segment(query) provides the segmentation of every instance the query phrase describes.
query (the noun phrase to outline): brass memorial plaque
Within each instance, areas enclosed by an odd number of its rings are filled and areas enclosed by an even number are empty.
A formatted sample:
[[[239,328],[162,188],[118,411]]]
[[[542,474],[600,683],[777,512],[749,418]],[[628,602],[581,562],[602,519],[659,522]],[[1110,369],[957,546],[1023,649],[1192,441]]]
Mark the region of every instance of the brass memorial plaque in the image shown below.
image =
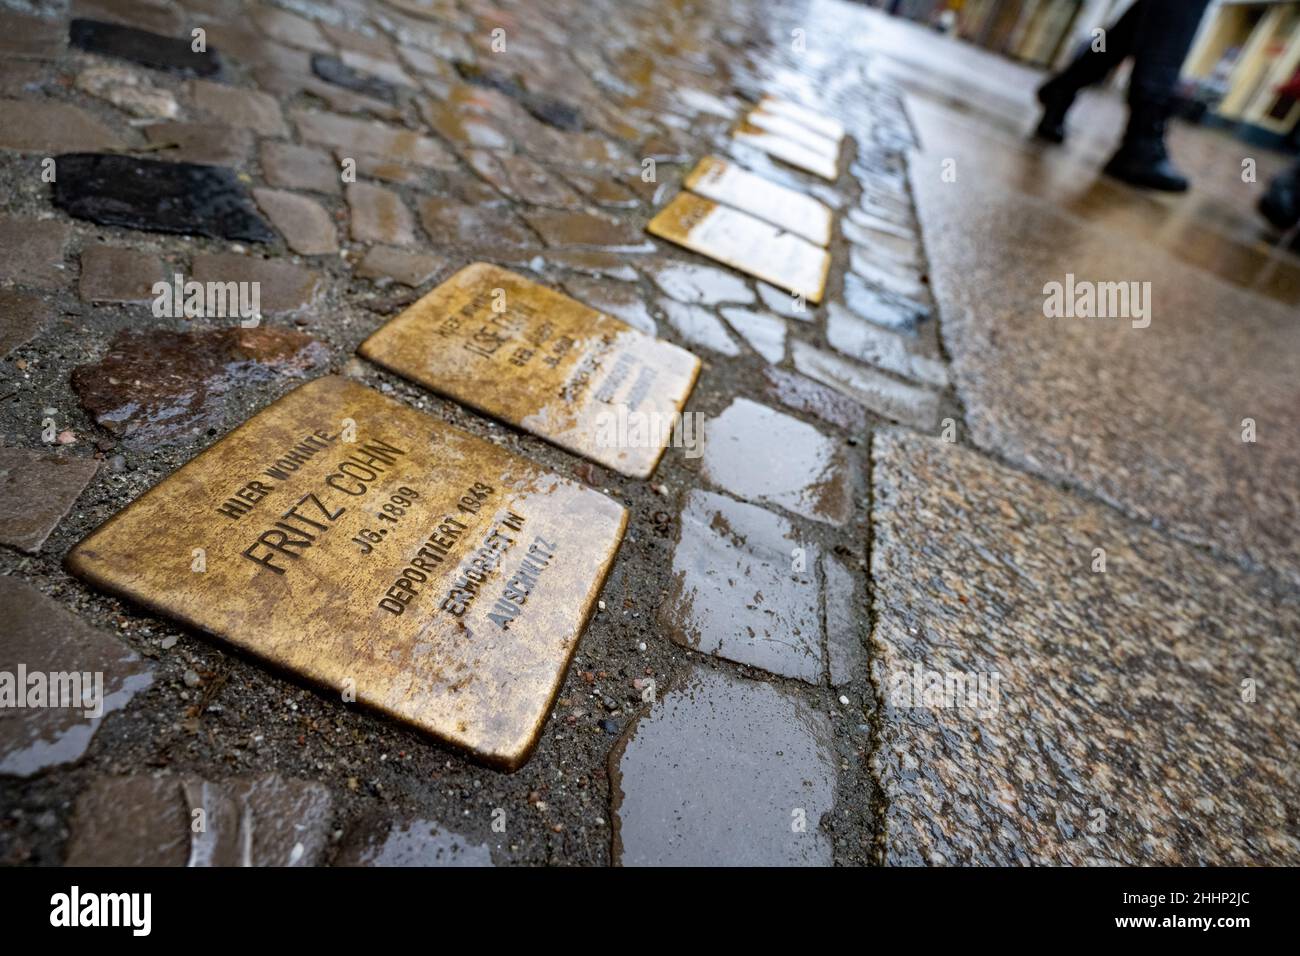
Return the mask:
[[[627,512],[610,498],[360,385],[334,376],[301,386],[259,413],[114,516],[72,550],[67,566],[89,582],[227,641],[266,661],[429,733],[495,766],[513,770],[529,758],[624,533]]]
[[[833,215],[830,209],[817,200],[805,194],[773,182],[717,157],[709,156],[702,159],[685,179],[685,188],[710,200],[734,207],[798,235],[822,247],[828,246],[831,238]]]
[[[830,262],[827,251],[794,234],[742,212],[686,192],[681,192],[646,225],[649,232],[817,303],[821,302]]]
[[[487,263],[475,263],[461,270],[370,336],[358,349],[363,356],[415,382],[628,476],[644,478],[652,474],[672,435],[673,428],[697,378],[701,362],[694,354],[641,332],[612,317],[511,272]],[[638,428],[623,427],[631,419]]]

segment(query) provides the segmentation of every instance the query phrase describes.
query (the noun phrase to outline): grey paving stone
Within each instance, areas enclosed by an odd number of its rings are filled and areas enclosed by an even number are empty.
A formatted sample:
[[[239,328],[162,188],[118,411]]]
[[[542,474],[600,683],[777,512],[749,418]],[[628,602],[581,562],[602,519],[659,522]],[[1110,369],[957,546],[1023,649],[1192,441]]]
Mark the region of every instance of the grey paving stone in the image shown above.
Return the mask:
[[[493,865],[489,847],[446,830],[433,821],[414,819],[404,821],[370,820],[352,828],[345,836],[337,856],[333,862],[334,866],[396,867],[485,867]]]
[[[733,307],[725,307],[719,310],[730,326],[757,352],[767,361],[774,364],[783,361],[785,354],[786,326],[783,320],[763,311]]]
[[[926,389],[900,382],[868,367],[857,364],[796,340],[790,345],[795,368],[804,375],[834,388],[876,414],[924,430],[932,429],[937,423],[939,403],[937,394]]]
[[[0,360],[15,349],[29,342],[42,329],[51,311],[38,296],[11,289],[0,289]]]
[[[257,26],[279,42],[306,50],[325,53],[332,53],[332,47],[312,21],[291,12],[270,7],[260,7],[253,12],[253,18]]]
[[[766,395],[782,405],[817,417],[856,436],[863,434],[868,430],[868,417],[865,409],[860,403],[837,390],[787,369],[770,366],[764,369]]]
[[[842,306],[832,303],[828,308],[826,329],[828,342],[836,350],[854,359],[872,364],[882,369],[938,389],[946,388],[949,381],[947,368],[941,361],[913,353],[903,337],[859,319]]]
[[[192,80],[189,85],[190,98],[198,109],[215,117],[223,124],[230,127],[250,130],[262,136],[283,137],[287,135],[288,129],[276,98],[262,91],[228,86],[204,80]]]
[[[320,863],[329,841],[332,801],[328,790],[320,784],[283,778],[275,774],[258,777],[242,777],[213,782],[190,776],[97,777],[78,799],[73,816],[66,861],[68,866],[311,866]],[[200,830],[192,825],[200,818],[204,825]]]
[[[254,138],[248,129],[214,124],[173,121],[165,121],[144,126],[145,137],[157,155],[167,160],[209,167],[243,167],[251,151]]]
[[[331,113],[301,109],[290,110],[290,116],[304,141],[389,156],[393,162],[403,162],[418,166],[436,168],[446,165],[449,155],[446,147],[431,137],[418,135],[402,127],[376,121],[352,118]]]
[[[851,272],[845,274],[843,302],[849,309],[860,317],[890,330],[915,336],[920,323],[930,317],[930,310],[915,302],[886,294],[878,288],[869,284],[856,274]]]
[[[762,303],[765,307],[785,317],[807,322],[812,322],[814,318],[814,307],[805,301],[800,304],[790,293],[765,283],[757,282],[756,286]]]
[[[1202,865],[1292,864],[1300,860],[1300,839],[1294,825],[1300,803],[1300,748],[1293,730],[1300,701],[1300,600],[1268,589],[1266,580],[1131,522],[1114,510],[997,464],[966,448],[897,430],[875,434],[872,575],[876,619],[872,642],[872,678],[880,697],[881,743],[873,765],[884,792],[886,863]],[[1096,570],[1096,548],[1104,548],[1105,572]]]
[[[686,647],[812,683],[820,683],[824,674],[819,598],[816,577],[817,547],[801,539],[791,522],[767,510],[707,491],[695,490],[689,493],[681,518],[680,537],[673,554],[673,583],[660,617],[671,639]]]
[[[850,249],[850,267],[853,272],[869,283],[909,303],[914,303],[918,311],[926,308],[927,287],[922,279],[922,273],[917,267],[903,265],[874,251],[855,246]]]
[[[435,247],[458,247],[472,250],[475,254],[510,257],[537,248],[537,240],[524,224],[508,209],[494,209],[438,198],[430,198],[420,204],[420,219],[425,231],[431,238]]]
[[[153,286],[165,278],[162,262],[156,254],[130,248],[96,244],[84,247],[81,254],[81,272],[78,288],[79,297],[85,302],[137,302],[148,301],[154,298]]]
[[[289,191],[260,188],[252,191],[256,202],[277,230],[285,237],[286,243],[291,250],[302,255],[323,255],[338,252],[338,235],[332,217],[320,204],[311,199]]]
[[[744,280],[732,273],[717,268],[689,263],[670,261],[647,267],[656,285],[669,297],[679,302],[706,305],[715,305],[725,302],[746,305],[755,303],[755,294]]]
[[[689,345],[702,347],[729,357],[741,355],[741,349],[732,338],[719,318],[703,306],[686,304],[667,298],[659,298],[657,304],[669,323]]]
[[[0,16],[0,53],[11,56],[37,57],[51,59],[57,58],[62,50],[64,37],[59,23],[5,11],[1,11]]]
[[[78,796],[73,814],[65,861],[67,866],[185,866],[189,858],[191,820],[181,780],[175,776],[98,777]]]
[[[269,315],[301,312],[315,305],[324,290],[321,274],[288,261],[231,253],[207,253],[194,256],[192,264],[192,279],[201,282],[259,283],[262,314]]]
[[[1181,538],[1212,548],[1249,567],[1268,568],[1300,583],[1300,495],[1296,451],[1300,446],[1300,327],[1294,307],[1242,289],[1168,255],[1157,241],[1084,222],[1037,199],[973,177],[960,202],[945,186],[918,181],[918,196],[931,253],[934,290],[945,317],[943,331],[956,385],[976,444],[1050,479],[1084,489],[1144,522],[1157,522]],[[1139,315],[1111,319],[1047,318],[1044,313],[1047,283],[1065,283],[1068,274],[1083,282],[1149,282],[1147,326]],[[1243,441],[1253,424],[1256,441]]]
[[[825,617],[830,683],[837,687],[867,676],[867,657],[864,639],[868,617],[865,604],[859,595],[855,576],[841,560],[828,553],[823,556],[822,567]]]
[[[120,709],[152,684],[152,666],[115,637],[93,628],[27,583],[10,576],[0,576],[0,606],[4,613],[4,639],[0,644],[0,698],[5,701],[0,713],[0,774],[27,777],[51,767],[80,760],[106,715]]]
[[[554,247],[585,246],[622,248],[632,250],[646,247],[648,243],[640,230],[630,223],[597,214],[576,211],[541,209],[523,213],[524,218],[540,234],[547,245]]]
[[[341,190],[341,168],[326,151],[312,147],[264,140],[260,145],[260,160],[265,177],[272,186],[291,189],[301,189],[336,196]]]
[[[422,286],[448,265],[448,260],[441,257],[408,251],[385,246],[375,246],[369,248],[357,267],[357,275],[363,278],[380,279],[391,279],[412,287]]]
[[[853,219],[846,217],[840,221],[841,231],[845,238],[856,247],[866,250],[877,256],[886,258],[892,262],[904,266],[917,267],[924,261],[919,242],[910,238],[901,238],[894,234],[863,225]]]
[[[136,0],[71,0],[71,11],[73,16],[89,18],[131,26],[163,35],[180,34],[184,23],[180,9],[174,5]]]
[[[855,207],[847,212],[845,216],[845,222],[863,228],[877,231],[891,235],[900,239],[915,242],[919,241],[917,230],[913,225],[902,225],[869,213]]]
[[[48,155],[68,151],[95,150],[122,148],[124,144],[118,135],[88,112],[70,104],[48,99],[0,99],[0,149]]]
[[[823,866],[831,864],[831,840],[818,823],[832,809],[835,774],[828,717],[773,685],[740,679],[697,666],[679,687],[670,688],[629,730],[609,757],[615,821],[614,863],[629,866]]]
[[[415,241],[415,219],[396,192],[370,183],[357,182],[346,185],[346,195],[351,214],[351,236],[356,241],[398,246],[412,245]]]
[[[650,335],[657,335],[657,323],[634,285],[572,276],[564,280],[564,288],[571,296],[589,306],[613,316]]]
[[[68,512],[98,469],[97,461],[69,457],[55,452],[16,448],[0,448],[0,538],[0,543],[31,553],[37,553],[53,530]]]
[[[839,526],[850,520],[860,480],[858,464],[841,441],[826,436],[810,425],[749,399],[737,398],[720,414],[705,423],[702,477],[708,482],[752,503],[777,505],[798,515]]]
[[[68,274],[63,263],[64,253],[71,231],[67,223],[52,219],[47,220],[0,218],[0,281],[10,281],[42,289],[60,288],[67,280]]]
[[[566,209],[580,209],[583,204],[582,198],[558,176],[540,164],[525,156],[477,149],[467,149],[463,153],[466,162],[477,174],[511,200],[528,204]]]

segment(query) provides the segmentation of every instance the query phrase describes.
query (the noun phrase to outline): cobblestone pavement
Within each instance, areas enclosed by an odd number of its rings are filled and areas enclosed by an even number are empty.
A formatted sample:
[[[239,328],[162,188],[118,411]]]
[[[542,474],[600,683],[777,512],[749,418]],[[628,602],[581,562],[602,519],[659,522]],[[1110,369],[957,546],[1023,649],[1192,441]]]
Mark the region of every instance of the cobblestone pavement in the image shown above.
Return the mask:
[[[506,2],[358,0],[0,3],[0,539],[3,670],[103,672],[102,714],[36,707],[0,712],[0,860],[6,863],[519,864],[1223,863],[1300,861],[1297,815],[1297,424],[1296,268],[1223,210],[1250,204],[1211,180],[1216,162],[1240,169],[1239,146],[1191,134],[1211,196],[1165,205],[1116,187],[1079,185],[1095,161],[1104,102],[1060,167],[1024,145],[1033,75],[843,2]],[[531,760],[508,774],[71,577],[63,559],[87,534],[274,399],[325,373],[345,376],[606,494],[628,510],[627,532]],[[424,389],[356,355],[367,336],[467,264],[493,262],[696,354],[704,363],[686,409],[703,419],[702,449],[671,447],[649,479],[628,478]],[[815,199],[831,211],[826,296],[807,300],[646,233],[700,160],[712,154]],[[1068,273],[1097,280],[1154,280],[1151,327],[1111,330],[1043,318],[1043,285]],[[179,274],[200,282],[259,284],[258,326],[158,307],[154,284]],[[768,116],[758,129],[743,121],[765,95],[817,113]],[[846,132],[825,176],[807,170],[824,162],[825,122]],[[933,677],[964,680],[970,695],[925,697]],[[1259,441],[1242,443],[1241,419],[1254,419]],[[1152,209],[1179,228],[1151,227]]]

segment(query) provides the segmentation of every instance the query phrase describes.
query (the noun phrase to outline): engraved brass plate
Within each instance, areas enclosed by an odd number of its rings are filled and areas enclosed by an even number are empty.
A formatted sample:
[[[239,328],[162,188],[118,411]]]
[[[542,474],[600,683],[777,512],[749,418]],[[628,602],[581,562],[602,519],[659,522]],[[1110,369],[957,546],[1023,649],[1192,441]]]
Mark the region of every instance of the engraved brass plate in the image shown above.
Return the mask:
[[[785,117],[814,132],[838,144],[843,138],[846,132],[844,125],[833,118],[817,112],[799,104],[765,95],[756,108],[766,113]]]
[[[686,192],[681,192],[646,225],[649,232],[756,277],[815,303],[821,302],[831,259],[827,251],[793,234],[747,214]]]
[[[777,134],[746,121],[739,125],[733,135],[735,141],[761,150],[787,164],[832,182],[838,179],[838,168],[837,155],[830,155],[823,149]],[[816,136],[814,143],[821,138]]]
[[[363,356],[426,387],[626,475],[643,478],[652,474],[672,435],[672,425],[693,388],[701,363],[692,353],[634,329],[620,321],[507,270],[485,263],[475,263],[461,270],[370,336],[358,349]],[[645,428],[619,430],[618,422],[645,423]]]
[[[773,182],[717,157],[710,156],[702,159],[685,179],[686,188],[705,198],[734,207],[798,235],[822,247],[828,246],[831,238],[833,215],[830,209],[817,200],[805,194]]]
[[[520,767],[534,747],[625,530],[626,511],[612,499],[360,385],[334,376],[305,384],[269,406],[135,501],[76,546],[67,559],[70,570],[94,584],[216,636],[274,665],[412,725],[505,770]]]

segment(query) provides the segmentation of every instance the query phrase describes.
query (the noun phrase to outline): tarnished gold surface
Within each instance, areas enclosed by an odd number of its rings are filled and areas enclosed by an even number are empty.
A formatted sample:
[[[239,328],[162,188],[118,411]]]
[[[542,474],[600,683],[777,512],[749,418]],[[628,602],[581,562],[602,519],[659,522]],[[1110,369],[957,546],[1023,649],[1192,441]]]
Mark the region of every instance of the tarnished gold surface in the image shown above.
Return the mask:
[[[521,766],[534,746],[623,535],[627,512],[607,497],[355,383],[329,376],[300,387],[262,411],[116,515],[73,549],[68,568],[96,585],[221,638],[266,661],[414,726],[505,770]]]
[[[652,474],[671,436],[671,426],[692,390],[701,363],[692,353],[634,329],[620,321],[518,275],[488,263],[475,263],[458,272],[369,337],[358,350],[367,358],[434,391],[514,425],[626,475],[643,478]],[[622,441],[628,430],[611,429],[622,415],[654,423],[655,428],[640,430],[638,440]]]
[[[732,136],[738,142],[754,147],[787,164],[832,182],[838,180],[838,152],[831,154],[827,152],[824,145],[827,141],[815,134],[808,134],[806,143],[771,131],[746,120],[738,125]]]
[[[646,225],[649,232],[756,277],[815,303],[821,302],[831,258],[825,250],[787,231],[742,212],[686,192],[681,192]]]
[[[688,175],[684,184],[687,189],[710,200],[736,208],[796,234],[822,247],[829,246],[833,216],[831,210],[813,197],[773,182],[718,157],[709,156],[702,159]]]

